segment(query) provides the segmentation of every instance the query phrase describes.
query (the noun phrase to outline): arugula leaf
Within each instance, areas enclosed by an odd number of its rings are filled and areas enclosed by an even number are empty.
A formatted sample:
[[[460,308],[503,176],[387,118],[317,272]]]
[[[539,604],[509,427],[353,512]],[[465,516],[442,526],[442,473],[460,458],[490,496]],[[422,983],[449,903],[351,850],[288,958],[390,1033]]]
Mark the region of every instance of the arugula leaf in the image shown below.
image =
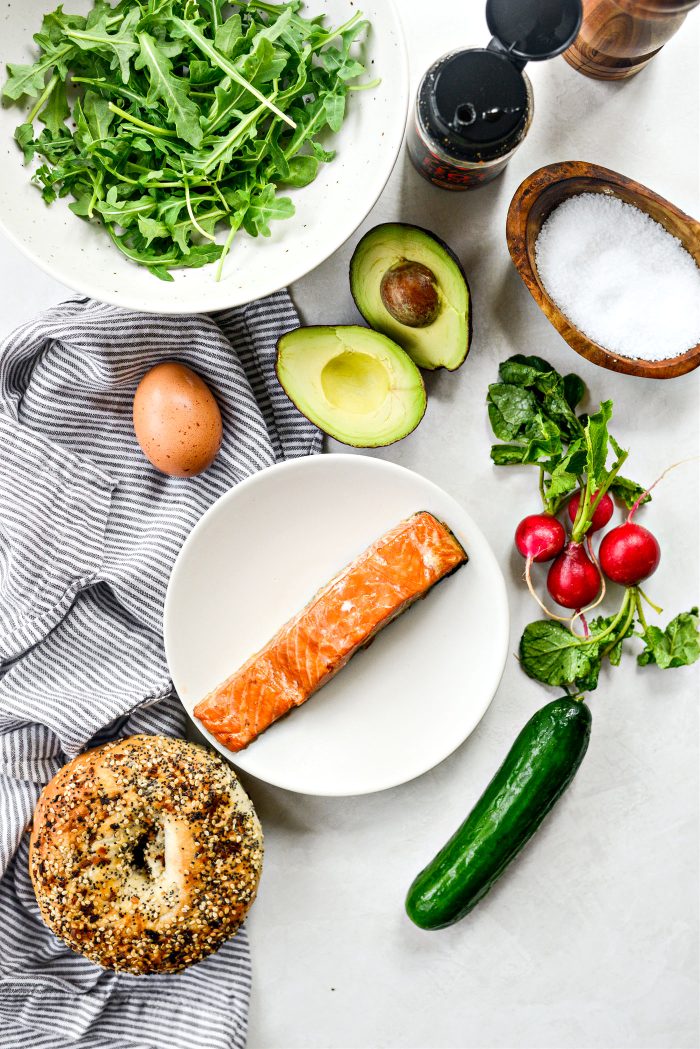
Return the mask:
[[[243,221],[244,228],[253,236],[262,235],[267,237],[272,234],[268,223],[274,219],[283,219],[291,217],[294,213],[294,205],[288,197],[276,197],[273,186],[269,183],[259,193],[252,197]]]
[[[213,170],[220,165],[229,163],[233,155],[234,150],[254,131],[256,123],[262,113],[264,107],[262,103],[257,109],[252,111],[239,121],[227,135],[213,140],[214,148],[204,156],[191,158],[194,166],[206,174]]]
[[[340,93],[327,94],[324,99],[324,105],[326,120],[331,130],[338,131],[342,125],[345,111],[345,95]]]
[[[190,90],[199,90],[208,88],[220,83],[223,77],[223,75],[220,70],[212,68],[208,62],[198,59],[193,59],[189,62],[188,69],[188,78]]]
[[[17,100],[24,95],[31,97],[37,97],[43,92],[47,72],[53,69],[59,58],[67,56],[71,48],[67,47],[51,54],[31,65],[7,63],[9,77],[4,86],[2,96],[13,101]]]
[[[320,161],[326,163],[331,162],[336,157],[336,150],[326,150],[320,143],[309,138],[308,144],[315,158]]]
[[[46,102],[38,115],[40,121],[45,124],[49,132],[58,133],[64,128],[66,119],[70,112],[67,100],[65,84],[59,80],[53,88]]]
[[[344,29],[332,31],[326,35],[326,39],[332,40],[335,35],[339,35],[342,41],[344,54],[347,55],[350,47],[357,37],[368,29],[370,24],[367,20],[362,18],[359,11],[346,24]]]
[[[94,191],[84,193],[68,205],[70,210],[79,217],[86,218],[90,218],[94,208],[93,195]]]
[[[341,80],[350,79],[362,74],[365,68],[360,63],[348,56],[346,51],[334,48],[328,48],[322,54],[321,59],[323,68],[327,71],[336,73]]]
[[[93,91],[87,91],[83,99],[82,109],[94,142],[106,139],[109,134],[109,129],[115,116],[109,108],[109,105],[103,98]]]
[[[300,188],[306,186],[316,178],[319,166],[319,161],[316,156],[304,155],[298,155],[289,159],[288,166],[288,175],[282,180],[287,184]]]
[[[596,687],[600,668],[600,658],[598,646],[595,641],[584,644],[560,623],[546,620],[537,620],[526,627],[521,638],[519,652],[521,666],[529,676],[546,684],[559,687],[569,685],[578,690],[591,690]]]
[[[203,138],[203,132],[199,122],[199,112],[197,107],[189,98],[183,81],[173,76],[171,63],[157,43],[148,33],[142,32],[137,34],[140,50],[135,64],[137,69],[148,68],[150,75],[149,100],[160,98],[165,102],[168,112],[169,118],[175,126],[178,136],[196,148],[200,146]]]
[[[235,46],[243,34],[241,15],[237,14],[232,14],[224,23],[217,26],[215,30],[214,41],[215,47],[223,54],[227,57],[232,57]]]
[[[47,51],[53,45],[61,45],[66,29],[84,29],[86,25],[86,17],[73,14],[66,14],[60,5],[55,11],[45,14],[43,18],[40,32],[34,36],[34,40]]]
[[[36,148],[36,144],[34,140],[34,126],[30,123],[25,123],[16,128],[14,137],[23,152],[25,164],[29,163],[35,155]]]
[[[698,608],[694,607],[688,612],[681,613],[672,620],[664,630],[654,626],[648,626],[644,632],[645,648],[636,659],[641,667],[655,662],[661,669],[675,668],[690,665],[700,658],[700,636],[698,632]]]
[[[112,58],[112,67],[119,66],[123,83],[128,84],[130,76],[130,60],[139,50],[134,34],[134,28],[141,15],[139,7],[135,6],[125,17],[116,33],[110,33],[109,28],[111,9],[107,7],[95,20],[89,19],[85,29],[81,29],[69,27],[64,30],[64,35],[83,51],[106,53]]]
[[[210,24],[215,33],[219,31],[219,27],[222,25],[223,21],[222,9],[224,0],[199,0],[200,4],[208,13]]]
[[[137,223],[139,231],[144,238],[148,247],[155,238],[167,238],[169,233],[168,227],[161,221],[147,217],[140,213],[137,218]]]
[[[139,219],[148,217],[155,211],[157,204],[153,198],[149,197],[133,200],[117,200],[115,188],[112,188],[107,195],[107,199],[100,201],[96,204],[96,209],[106,221],[126,229]]]

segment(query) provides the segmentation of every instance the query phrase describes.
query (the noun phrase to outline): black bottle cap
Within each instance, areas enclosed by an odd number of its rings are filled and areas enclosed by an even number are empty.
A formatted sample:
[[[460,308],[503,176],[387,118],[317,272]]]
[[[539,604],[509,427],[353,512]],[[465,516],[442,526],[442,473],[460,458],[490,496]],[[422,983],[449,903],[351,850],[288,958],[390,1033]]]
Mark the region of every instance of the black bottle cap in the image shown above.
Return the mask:
[[[576,37],[582,20],[582,0],[486,0],[486,20],[493,37],[487,48],[470,48],[443,56],[426,74],[419,93],[418,109],[431,134],[439,139],[444,152],[457,158],[479,162],[492,160],[502,156],[515,147],[527,129],[531,103],[528,83],[521,71],[527,62],[544,60],[562,53]]]
[[[573,42],[579,30],[582,19],[582,0],[486,0],[486,22],[494,39],[491,46],[501,49],[521,63],[548,59],[560,54]]]
[[[437,70],[429,103],[431,125],[450,143],[451,149],[468,159],[485,159],[508,150],[528,119],[528,99],[526,83],[518,68],[502,53],[485,49],[471,49],[448,56]]]

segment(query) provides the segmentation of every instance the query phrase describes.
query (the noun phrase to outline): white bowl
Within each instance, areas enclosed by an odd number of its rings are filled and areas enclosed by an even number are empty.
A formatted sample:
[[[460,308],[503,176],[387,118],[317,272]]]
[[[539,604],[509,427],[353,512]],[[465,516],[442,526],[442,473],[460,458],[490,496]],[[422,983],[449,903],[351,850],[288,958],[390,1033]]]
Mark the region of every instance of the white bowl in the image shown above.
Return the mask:
[[[384,188],[400,150],[408,105],[408,66],[401,23],[393,0],[364,0],[357,6],[346,0],[307,0],[305,13],[327,13],[327,25],[342,24],[359,6],[372,25],[363,53],[369,69],[368,78],[383,77],[377,89],[351,93],[348,99],[348,116],[340,132],[327,140],[338,153],[333,163],[322,165],[317,179],[306,188],[288,191],[297,208],[294,218],[274,223],[270,239],[237,235],[221,281],[215,282],[215,264],[189,271],[175,270],[173,283],[160,281],[144,269],[128,261],[111,243],[104,230],[73,215],[66,198],[46,207],[12,137],[28,110],[27,101],[0,107],[0,229],[40,267],[64,284],[96,299],[139,310],[175,314],[211,311],[250,302],[296,280],[324,261],[349,237],[368,214]],[[27,63],[37,56],[32,36],[40,27],[42,16],[56,6],[55,0],[6,0],[0,12],[0,73],[4,83],[6,62]],[[89,0],[66,0],[64,7],[69,12],[85,13],[92,6]]]

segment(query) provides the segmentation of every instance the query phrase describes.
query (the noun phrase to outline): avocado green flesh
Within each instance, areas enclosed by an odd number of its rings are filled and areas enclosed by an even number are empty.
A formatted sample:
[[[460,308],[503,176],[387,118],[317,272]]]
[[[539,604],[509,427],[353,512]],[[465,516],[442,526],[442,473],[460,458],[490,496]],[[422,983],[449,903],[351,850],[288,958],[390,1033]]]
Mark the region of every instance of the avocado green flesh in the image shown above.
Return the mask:
[[[346,444],[359,447],[375,447],[390,444],[404,437],[418,425],[426,409],[426,393],[419,371],[405,352],[384,335],[359,326],[311,326],[298,328],[282,337],[278,345],[277,372],[280,383],[299,410],[325,433]]]
[[[585,703],[564,697],[548,704],[534,715],[520,733],[502,765],[465,821],[432,861],[417,877],[408,892],[405,908],[412,921],[423,929],[440,929],[466,916],[484,896],[530,838],[572,780],[587,750],[591,726],[591,713]]]
[[[420,368],[431,369],[443,367],[453,371],[462,363],[468,353],[470,329],[469,317],[470,299],[468,286],[460,266],[445,246],[431,234],[417,227],[396,223],[388,223],[374,228],[362,238],[351,260],[350,277],[352,293],[359,310],[372,327],[397,342]],[[418,262],[430,269],[435,276],[440,304],[435,320],[423,328],[410,327],[396,320],[385,307],[380,294],[381,281],[386,271],[407,261]]]

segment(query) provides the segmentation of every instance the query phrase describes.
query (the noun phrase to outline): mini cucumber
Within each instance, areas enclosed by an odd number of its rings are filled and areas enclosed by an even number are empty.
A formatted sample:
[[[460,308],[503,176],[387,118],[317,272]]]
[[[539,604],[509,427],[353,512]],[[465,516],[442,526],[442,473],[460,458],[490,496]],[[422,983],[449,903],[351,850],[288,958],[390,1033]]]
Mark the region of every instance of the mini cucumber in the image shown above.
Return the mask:
[[[535,713],[519,734],[505,760],[468,817],[432,861],[415,879],[407,894],[406,909],[409,917],[419,927],[429,930],[443,928],[463,918],[479,902],[534,833],[546,815],[571,782],[587,750],[591,727],[591,713],[585,702],[563,697],[550,703]]]

